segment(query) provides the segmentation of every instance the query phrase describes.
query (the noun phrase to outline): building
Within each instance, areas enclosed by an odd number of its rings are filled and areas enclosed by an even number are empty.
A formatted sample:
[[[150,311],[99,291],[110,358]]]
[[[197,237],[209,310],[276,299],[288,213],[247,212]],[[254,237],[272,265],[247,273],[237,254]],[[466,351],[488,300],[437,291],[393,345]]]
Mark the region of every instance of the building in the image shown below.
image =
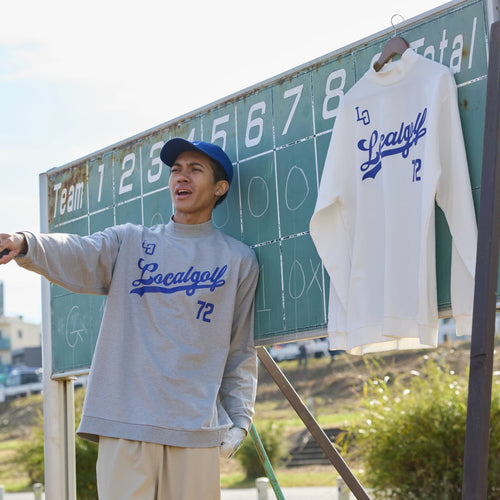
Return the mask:
[[[28,366],[42,367],[41,346],[41,325],[24,321],[23,316],[13,317],[8,317],[4,315],[4,289],[3,282],[0,282],[0,367],[16,364],[22,364]]]

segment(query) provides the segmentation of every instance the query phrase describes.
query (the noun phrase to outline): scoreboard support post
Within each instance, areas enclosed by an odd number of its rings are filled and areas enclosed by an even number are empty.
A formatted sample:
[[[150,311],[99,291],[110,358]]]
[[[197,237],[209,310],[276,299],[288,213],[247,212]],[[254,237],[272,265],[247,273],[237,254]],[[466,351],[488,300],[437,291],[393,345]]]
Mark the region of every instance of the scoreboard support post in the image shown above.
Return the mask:
[[[51,337],[50,333],[52,320],[50,293],[50,283],[42,277],[42,336],[43,374],[43,398],[44,432],[45,491],[46,497],[52,500],[76,500],[76,477],[74,389],[73,379],[54,380],[52,376],[53,366],[53,357]],[[47,175],[40,175],[40,190],[41,232],[48,232],[47,216],[48,212],[47,189]]]
[[[478,227],[478,238],[472,333],[471,340],[470,367],[462,494],[463,500],[481,500],[487,498],[490,420],[496,312],[500,232],[500,20],[491,25],[490,46],[486,108],[482,179]]]
[[[346,484],[358,500],[370,500],[368,495],[340,455],[324,431],[320,426],[295,390],[266,349],[260,346],[257,350],[259,359],[281,391],[290,403],[298,415],[307,427],[311,434],[332,464],[339,473]]]

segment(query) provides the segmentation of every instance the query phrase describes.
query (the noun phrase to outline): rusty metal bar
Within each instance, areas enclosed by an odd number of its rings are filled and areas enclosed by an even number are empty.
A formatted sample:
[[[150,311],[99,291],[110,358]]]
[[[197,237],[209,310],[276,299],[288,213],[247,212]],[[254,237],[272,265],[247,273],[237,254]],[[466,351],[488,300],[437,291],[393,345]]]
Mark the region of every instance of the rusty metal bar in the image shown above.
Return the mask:
[[[259,359],[263,365],[267,370],[283,394],[290,403],[298,415],[302,420],[311,434],[351,491],[358,500],[370,500],[366,492],[353,474],[323,430],[281,370],[265,348],[259,347],[257,350]]]
[[[496,308],[498,277],[500,230],[500,59],[500,22],[493,23],[490,31],[489,64],[487,86],[486,108],[480,204],[478,226],[478,239],[470,361],[469,384],[462,492],[462,500],[483,500],[487,497],[489,437]]]

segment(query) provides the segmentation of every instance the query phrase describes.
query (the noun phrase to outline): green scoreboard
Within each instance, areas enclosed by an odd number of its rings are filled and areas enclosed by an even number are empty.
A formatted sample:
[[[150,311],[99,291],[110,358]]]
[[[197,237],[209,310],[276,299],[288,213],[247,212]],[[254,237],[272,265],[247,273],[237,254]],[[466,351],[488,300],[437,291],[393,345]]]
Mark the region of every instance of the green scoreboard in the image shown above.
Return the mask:
[[[255,307],[255,342],[260,345],[325,335],[327,321],[328,279],[309,235],[309,222],[313,212],[326,154],[340,99],[369,68],[393,33],[391,29],[319,58],[283,74],[78,160],[41,174],[42,227],[51,232],[68,232],[87,235],[113,225],[130,222],[149,226],[167,222],[173,213],[168,184],[169,171],[159,158],[162,145],[170,138],[179,136],[192,140],[205,140],[220,145],[234,162],[235,177],[227,199],[214,211],[213,222],[216,227],[250,245],[256,252],[261,267]],[[482,0],[453,2],[401,24],[397,34],[405,38],[416,52],[448,66],[453,70],[459,90],[459,103],[476,209],[478,205],[481,170],[487,70],[487,42],[490,20],[487,1]],[[50,285],[50,323],[54,377],[87,371],[90,366],[105,303],[105,297],[73,294],[55,285]],[[449,287],[451,252],[451,240],[444,216],[438,209],[436,230],[439,308],[444,316],[450,311]]]

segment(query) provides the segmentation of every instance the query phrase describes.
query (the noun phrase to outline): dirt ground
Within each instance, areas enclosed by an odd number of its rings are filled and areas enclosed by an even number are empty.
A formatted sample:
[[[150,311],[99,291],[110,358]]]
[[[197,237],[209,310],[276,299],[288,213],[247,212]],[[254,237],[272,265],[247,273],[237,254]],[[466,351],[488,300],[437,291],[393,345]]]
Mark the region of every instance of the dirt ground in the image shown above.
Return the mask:
[[[333,412],[356,407],[360,397],[364,381],[371,377],[378,377],[382,378],[387,375],[393,378],[401,378],[410,377],[411,370],[419,370],[429,358],[436,360],[440,364],[446,365],[457,374],[466,375],[466,370],[470,362],[470,342],[461,341],[450,343],[442,344],[436,349],[427,349],[408,351],[396,351],[358,356],[343,354],[335,357],[333,362],[328,359],[310,359],[307,369],[300,367],[296,361],[284,362],[279,365],[291,384],[304,401],[312,398],[320,402],[323,409],[328,408]],[[268,372],[261,365],[259,373],[259,383],[257,395],[257,409],[259,404],[268,401],[279,401],[284,399]]]

